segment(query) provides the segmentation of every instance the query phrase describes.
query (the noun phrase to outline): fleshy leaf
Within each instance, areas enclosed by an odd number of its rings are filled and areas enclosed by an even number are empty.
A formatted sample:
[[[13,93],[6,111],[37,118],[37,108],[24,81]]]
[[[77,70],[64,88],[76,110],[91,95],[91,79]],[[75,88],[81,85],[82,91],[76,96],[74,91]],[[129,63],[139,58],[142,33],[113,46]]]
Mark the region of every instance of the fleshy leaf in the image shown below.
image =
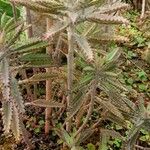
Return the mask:
[[[63,107],[65,106],[61,103],[59,103],[55,101],[47,101],[43,99],[40,99],[26,104],[27,105],[31,105],[41,107],[51,107],[49,108],[56,107]]]
[[[119,16],[109,15],[105,14],[101,14],[99,15],[91,15],[88,17],[87,18],[88,21],[90,21],[102,24],[129,24],[129,21],[123,17]]]
[[[83,54],[85,54],[86,59],[90,61],[93,61],[94,57],[93,51],[90,46],[87,40],[84,36],[76,34],[74,34],[74,37],[80,49],[82,50]]]
[[[12,115],[12,103],[8,101],[4,101],[2,104],[2,116],[4,128],[4,133],[7,134],[9,133],[11,125]]]
[[[19,114],[15,106],[13,108],[13,112],[11,125],[11,129],[14,136],[17,142],[18,141],[20,140],[21,133],[20,128],[19,118]]]
[[[13,77],[11,77],[11,85],[10,83],[11,87],[11,95],[13,99],[19,113],[24,113],[25,112],[23,98],[19,89],[18,83],[16,79]]]
[[[59,22],[58,22],[52,26],[48,31],[48,32],[44,34],[44,39],[46,39],[50,38],[56,34],[61,32],[65,30],[67,28],[68,24],[69,23],[64,23],[66,24]]]
[[[102,100],[101,99],[97,97],[96,99],[98,100],[96,101],[103,105],[107,110],[108,108],[108,112],[109,111],[115,115],[123,120],[124,120],[124,118],[120,111],[112,104],[111,103],[110,101],[106,101]]]

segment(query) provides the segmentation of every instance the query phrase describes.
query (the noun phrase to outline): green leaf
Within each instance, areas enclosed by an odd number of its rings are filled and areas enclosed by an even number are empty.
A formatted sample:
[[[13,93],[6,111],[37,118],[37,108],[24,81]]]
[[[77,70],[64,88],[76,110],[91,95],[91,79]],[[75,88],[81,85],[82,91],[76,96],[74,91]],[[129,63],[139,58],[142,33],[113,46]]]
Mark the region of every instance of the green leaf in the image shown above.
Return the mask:
[[[7,15],[6,17],[6,13],[4,13],[1,17],[0,24],[1,22],[0,27],[3,28],[4,28],[5,25],[8,20]]]
[[[147,80],[147,75],[143,70],[137,73],[139,79],[143,80],[143,81]]]
[[[11,3],[7,0],[0,0],[0,13],[4,14],[3,13],[5,12],[8,17],[13,17],[13,13]],[[16,6],[17,16],[17,18],[20,14],[20,12],[18,8]]]
[[[15,46],[12,50],[13,53],[20,53],[31,52],[31,50],[38,50],[45,47],[49,45],[48,42],[46,42],[39,38],[30,38],[30,39],[23,41],[22,41]]]
[[[39,123],[39,125],[43,126],[45,123],[45,121],[44,120],[40,120]]]
[[[35,74],[31,77],[27,79],[19,81],[19,84],[32,84],[36,82],[44,81],[48,79],[54,79],[58,77],[58,73],[54,73],[52,74],[48,72],[44,72],[46,73],[41,73]]]
[[[23,32],[24,24],[19,25],[16,29],[16,31],[14,35],[9,39],[8,44],[10,47],[13,43],[14,44],[15,41],[19,38],[21,33]]]
[[[128,83],[131,85],[133,85],[134,81],[132,78],[128,78],[127,80],[127,84]]]
[[[99,147],[99,149],[97,150],[108,150],[107,141],[108,143],[108,138],[105,134],[101,134],[101,141]]]
[[[127,141],[128,141],[127,144],[127,148],[129,149],[133,149],[134,146],[136,142],[137,137],[138,139],[139,132],[142,127],[143,123],[143,120],[139,120],[136,124],[137,125],[133,126],[129,133]]]
[[[34,129],[34,132],[37,134],[41,132],[41,129],[38,127]]]
[[[115,49],[109,53],[108,54],[106,57],[106,61],[108,62],[112,62],[112,61],[116,60],[116,57],[117,59],[120,55],[121,54],[119,49]]]
[[[69,135],[69,133],[67,133],[67,131],[63,128],[59,129],[55,129],[56,133],[71,149],[74,145],[74,138]]]
[[[51,58],[48,54],[40,53],[31,53],[24,55],[20,57],[20,59],[21,61],[30,62],[30,65],[38,65],[36,66],[41,65],[45,65],[52,64],[52,62]]]
[[[91,144],[93,143],[88,143],[87,146],[88,150],[96,150],[95,145]]]
[[[148,85],[143,84],[139,84],[138,86],[141,92],[142,91],[146,91],[148,87]]]

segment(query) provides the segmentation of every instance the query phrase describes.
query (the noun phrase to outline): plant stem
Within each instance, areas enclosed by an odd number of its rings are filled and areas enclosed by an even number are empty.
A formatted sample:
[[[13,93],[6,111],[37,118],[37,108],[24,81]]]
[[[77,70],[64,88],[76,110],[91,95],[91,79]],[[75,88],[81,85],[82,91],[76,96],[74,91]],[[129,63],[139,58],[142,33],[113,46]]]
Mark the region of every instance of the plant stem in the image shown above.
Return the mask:
[[[71,105],[73,97],[72,91],[73,85],[73,69],[74,63],[73,65],[74,61],[74,47],[73,32],[74,28],[73,25],[70,25],[68,28],[68,53],[67,62],[68,66],[67,70],[68,69],[67,84],[68,91],[67,104],[68,109]],[[66,125],[66,130],[69,132],[70,131],[71,121],[72,120],[69,120]]]
[[[32,24],[31,13],[30,14],[30,9],[26,8],[26,21],[28,25],[31,24]],[[27,31],[28,33],[27,34],[29,38],[33,37],[33,31],[32,26],[30,26]]]
[[[140,18],[142,19],[144,16],[145,12],[146,0],[142,0],[142,9]]]
[[[28,25],[32,24],[32,21],[30,9],[26,8],[26,21]],[[33,36],[33,30],[32,26],[30,26],[27,31],[27,34],[28,38],[32,38]],[[34,93],[33,97],[36,101],[37,97],[37,90],[38,92],[37,88],[37,84],[34,84],[34,88],[33,93]],[[33,74],[36,74],[37,73],[37,69],[35,68],[33,68]]]
[[[45,134],[49,134],[51,121],[52,109],[50,108],[46,108],[45,113]],[[46,80],[46,101],[51,101],[52,97],[52,80],[50,79],[48,80]],[[51,20],[47,18],[47,30],[49,30],[49,29],[52,25],[52,20]],[[46,53],[49,55],[51,55],[52,51],[52,47],[50,45],[48,48],[47,46]],[[50,68],[46,68],[46,72],[48,73],[52,73],[52,69]]]

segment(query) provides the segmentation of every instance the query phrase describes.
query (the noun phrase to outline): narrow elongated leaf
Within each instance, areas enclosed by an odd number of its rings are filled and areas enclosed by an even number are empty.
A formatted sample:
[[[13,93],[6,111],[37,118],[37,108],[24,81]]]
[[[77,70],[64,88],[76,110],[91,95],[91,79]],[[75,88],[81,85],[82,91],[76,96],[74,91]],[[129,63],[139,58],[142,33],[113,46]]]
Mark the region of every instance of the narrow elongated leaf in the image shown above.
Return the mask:
[[[8,25],[7,27],[5,26],[4,30],[8,33],[10,32],[13,32],[19,26],[25,23],[23,21],[18,21],[16,23],[14,23],[14,20],[12,20]],[[12,21],[13,21],[13,22]],[[12,22],[12,23],[11,23]],[[7,24],[6,24],[7,25]]]
[[[80,90],[85,86],[86,86],[91,82],[94,77],[94,75],[92,74],[86,74],[88,75],[84,75],[80,80],[79,84],[76,85],[74,89],[74,92],[76,90]]]
[[[99,14],[101,15],[91,15],[88,17],[87,18],[88,21],[90,21],[102,24],[129,24],[129,21],[126,19],[120,16],[116,16],[104,14]]]
[[[67,121],[71,119],[79,110],[83,104],[84,103],[86,102],[89,95],[89,91],[87,94],[86,91],[87,90],[85,90],[81,92],[79,91],[75,98],[74,97],[73,101],[71,105],[71,109],[70,107],[69,110],[67,111],[69,111],[67,119],[66,118]]]
[[[4,30],[5,31],[9,30],[7,29],[10,28],[10,25],[11,27],[14,22],[14,18],[10,18],[5,25]]]
[[[41,81],[45,81],[45,80],[54,78],[58,77],[58,74],[56,73],[57,74],[53,73],[54,74],[49,73],[45,72],[47,73],[41,73],[35,74],[31,77],[28,79],[23,80],[19,81],[19,84],[30,84]]]
[[[74,142],[73,136],[72,138],[67,131],[63,128],[59,129],[55,129],[56,133],[70,148],[74,145],[75,140]]]
[[[124,87],[117,79],[113,79],[112,77],[112,79],[108,78],[107,79],[106,78],[107,82],[114,86],[123,91],[128,91],[127,88]]]
[[[137,122],[135,126],[134,125],[129,133],[127,141],[128,141],[127,144],[127,148],[128,150],[133,149],[134,146],[136,142],[136,140],[138,137],[140,130],[141,129],[144,122],[142,121],[144,120],[139,120],[139,122]]]
[[[83,131],[82,131],[78,137],[76,139],[76,144],[80,145],[81,143],[85,141],[93,134],[95,130],[93,129],[87,129]]]
[[[95,16],[96,15],[107,13],[111,13],[119,10],[126,9],[130,8],[130,5],[125,3],[120,2],[116,2],[112,4],[107,4],[103,6],[102,5],[99,9],[98,7],[98,11],[94,12]]]
[[[29,51],[43,48],[49,45],[48,42],[44,42],[42,39],[38,38],[31,38],[27,40],[22,43],[22,42],[17,45],[17,46],[13,48],[12,52],[20,53],[21,52],[22,53],[29,52]]]
[[[51,61],[51,57],[47,54],[41,53],[30,53],[25,55],[24,55],[19,58],[21,59],[19,60],[28,62],[37,61],[42,61],[43,58],[45,60],[46,58],[46,61]]]
[[[107,137],[118,138],[123,139],[123,138],[120,133],[113,130],[103,129],[101,129],[101,133],[106,135]]]
[[[107,142],[108,142],[110,137],[114,138],[118,138],[122,139],[122,136],[118,133],[116,131],[105,129],[101,129],[101,143],[99,149],[100,150],[107,150],[108,149]]]
[[[51,9],[47,7],[41,5],[32,1],[33,0],[25,0],[27,1],[21,0],[11,0],[11,1],[21,5],[27,7],[32,10],[43,13],[55,13],[56,12],[55,9]]]
[[[45,35],[44,33],[44,39],[46,39],[50,38],[55,35],[63,31],[67,28],[68,24],[69,23],[64,23],[66,24],[59,22],[58,22],[52,26],[48,31]]]
[[[109,53],[108,54],[106,57],[106,61],[110,62],[114,60],[114,59],[119,57],[120,55],[121,54],[119,49],[115,49]]]
[[[63,4],[64,3],[59,2],[61,1],[50,0],[52,1],[46,0],[35,0],[33,1],[45,7],[48,7],[52,9],[53,8],[61,9],[65,9],[65,8]]]
[[[2,89],[2,93],[5,100],[8,101],[10,100],[10,85],[9,87],[10,83],[9,66],[8,61],[6,58],[2,60],[1,65],[1,77],[2,81],[1,81],[3,84]]]
[[[16,79],[13,77],[11,77],[11,83],[10,81],[11,85],[10,83],[11,89],[11,95],[17,108],[17,111],[20,113],[24,113],[25,112],[23,98],[19,89],[18,83]]]
[[[48,107],[52,108],[53,107],[63,107],[65,106],[61,103],[59,103],[55,101],[47,101],[43,99],[39,99],[39,100],[34,101],[30,103],[27,103],[27,105],[31,105],[41,107]]]
[[[7,134],[9,133],[11,125],[12,115],[12,103],[8,101],[4,101],[3,103],[2,101],[2,116],[4,128],[4,133]]]
[[[76,34],[74,34],[74,37],[79,47],[79,49],[80,47],[87,60],[92,61],[93,61],[94,57],[93,52],[87,40],[84,36]]]
[[[23,31],[23,29],[24,25],[22,24],[16,28],[16,32],[10,40],[9,38],[8,45],[9,46],[14,43],[17,39],[17,37],[18,39],[20,35]]]
[[[4,28],[5,25],[8,20],[5,12],[1,17],[0,23],[0,27],[3,28]]]
[[[125,120],[120,119],[122,118],[116,117],[116,115],[112,114],[114,113],[108,112],[104,117],[112,122],[113,122],[126,128],[127,128],[127,122],[126,124]]]
[[[20,57],[20,60],[26,62],[28,62],[28,65],[38,65],[36,66],[40,65],[38,66],[42,65],[45,66],[43,65],[47,66],[45,65],[52,65],[52,61],[51,57],[47,54],[41,53],[30,53],[25,55],[24,55]]]
[[[122,36],[117,36],[119,35],[115,36],[107,35],[108,36],[104,35],[106,36],[103,35],[102,36],[94,37],[89,37],[88,40],[89,42],[96,43],[100,43],[100,44],[104,42],[115,42],[120,43],[127,42],[130,40],[126,37]]]
[[[123,120],[124,120],[124,118],[120,111],[112,104],[111,103],[110,101],[106,101],[99,99],[101,98],[96,97],[97,101],[98,102],[102,104],[107,110],[108,108],[108,112],[109,111],[115,115]]]
[[[13,108],[12,120],[11,125],[11,129],[14,136],[17,142],[18,141],[20,140],[21,133],[20,128],[19,118],[19,114],[15,106]]]

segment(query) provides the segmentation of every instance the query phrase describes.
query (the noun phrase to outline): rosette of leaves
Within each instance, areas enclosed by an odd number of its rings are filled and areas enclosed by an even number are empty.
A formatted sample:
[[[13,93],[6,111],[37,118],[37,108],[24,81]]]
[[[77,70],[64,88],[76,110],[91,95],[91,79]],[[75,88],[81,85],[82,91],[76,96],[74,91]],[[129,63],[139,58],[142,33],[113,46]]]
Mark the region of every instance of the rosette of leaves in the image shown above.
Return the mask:
[[[27,7],[30,9],[40,13],[49,18],[55,20],[55,21],[54,25],[50,28],[48,32],[44,34],[43,39],[47,40],[51,38],[57,34],[63,33],[67,33],[67,38],[68,52],[67,57],[68,63],[67,61],[68,67],[67,66],[68,72],[67,76],[68,92],[68,106],[71,106],[73,99],[73,76],[74,68],[73,70],[74,62],[74,52],[76,45],[80,51],[81,50],[82,54],[83,54],[87,61],[91,63],[95,61],[93,49],[91,47],[87,37],[84,35],[79,34],[76,30],[77,25],[81,25],[80,24],[85,22],[85,21],[98,24],[111,24],[109,25],[116,24],[128,24],[129,22],[128,20],[123,17],[118,15],[119,14],[113,15],[116,11],[129,8],[129,5],[121,2],[117,2],[108,4],[104,4],[101,0],[52,0],[54,1],[48,0],[11,0],[17,4]],[[95,82],[98,82],[94,80],[93,85],[93,91],[95,87]],[[93,99],[91,102],[91,109],[92,107],[93,103]],[[99,68],[101,67],[100,65]]]
[[[74,88],[74,93],[75,95],[72,103],[70,109],[70,114],[68,118],[69,119],[75,115],[81,108],[82,110],[82,105],[87,101],[89,101],[89,97],[91,96],[95,104],[97,104],[105,110],[109,111],[105,117],[105,118],[122,125],[125,126],[125,117],[129,118],[131,114],[130,115],[131,111],[133,114],[135,107],[133,103],[128,99],[126,97],[123,93],[129,91],[122,84],[119,79],[119,76],[120,72],[117,68],[117,62],[121,52],[118,48],[109,53],[105,56],[97,56],[96,59],[95,64],[87,65],[85,61],[81,60],[83,61],[77,62],[81,68],[82,65],[82,76],[79,81]],[[97,89],[106,93],[108,97],[108,99],[101,99],[101,97],[100,96],[96,94]],[[95,94],[93,96],[93,85],[95,88],[94,92]],[[92,106],[90,102],[89,107]]]
[[[23,124],[21,120],[22,116],[25,112],[23,99],[19,89],[18,83],[15,77],[16,72],[15,71],[14,73],[12,68],[18,65],[16,59],[21,55],[25,53],[37,50],[44,47],[48,45],[45,41],[44,43],[40,38],[29,39],[24,42],[21,42],[20,36],[24,31],[26,27],[24,26],[23,22],[19,21],[15,23],[13,18],[8,19],[8,17],[4,13],[0,19],[0,71],[0,78],[1,82],[2,100],[1,98],[2,106],[2,114],[4,129],[4,134],[8,134],[11,130],[17,140],[19,140],[22,133],[22,128],[24,132],[24,129]]]
[[[86,56],[87,60],[92,61],[94,58],[93,52],[89,45],[87,40],[85,36],[79,35],[75,32],[75,26],[79,24],[86,21],[93,22],[100,24],[126,24],[130,23],[124,18],[120,16],[116,15],[112,15],[112,13],[118,10],[125,9],[129,7],[129,5],[124,3],[118,2],[110,4],[102,5],[98,5],[102,3],[100,0],[93,1],[91,0],[87,1],[81,0],[70,0],[72,1],[64,0],[52,0],[54,1],[46,0],[29,0],[25,1],[21,0],[11,0],[14,2],[27,7],[35,11],[37,11],[48,17],[55,19],[57,21],[49,30],[44,36],[45,39],[51,38],[53,36],[57,33],[67,30],[68,32],[70,34],[69,32],[73,32],[71,34],[76,42],[82,51]],[[71,31],[68,30],[71,26]],[[105,36],[103,40],[107,39]]]
[[[87,129],[83,131],[77,136],[75,138],[75,133],[69,133],[63,128],[59,128],[61,129],[55,129],[56,134],[57,134],[64,143],[72,150],[79,150],[81,149],[80,144],[84,142],[94,133],[94,129]]]

